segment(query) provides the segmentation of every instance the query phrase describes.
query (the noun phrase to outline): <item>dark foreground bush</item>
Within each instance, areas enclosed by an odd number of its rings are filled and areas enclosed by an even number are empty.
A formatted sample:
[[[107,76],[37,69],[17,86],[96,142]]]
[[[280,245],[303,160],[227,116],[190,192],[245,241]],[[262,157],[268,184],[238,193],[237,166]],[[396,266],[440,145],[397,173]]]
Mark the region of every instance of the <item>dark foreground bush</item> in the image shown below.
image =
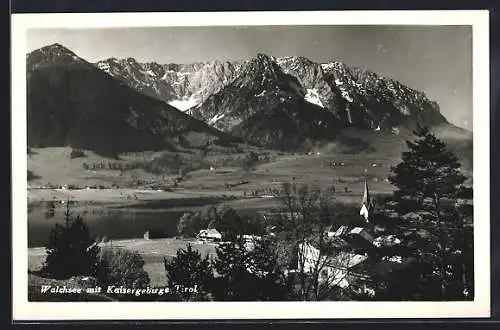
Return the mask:
[[[144,269],[144,261],[142,257],[139,253],[117,248],[104,248],[101,253],[98,270],[96,276],[99,284],[104,286],[109,285],[114,285],[118,286],[122,285],[129,288],[137,288],[146,287],[150,281],[148,274]]]
[[[99,247],[97,245],[94,238],[90,235],[88,227],[81,216],[73,217],[69,206],[70,204],[68,200],[65,216],[65,221],[63,225],[56,223],[52,231],[46,247],[47,256],[42,270],[42,274],[57,279],[66,279],[73,276],[84,275],[94,275],[98,262]]]

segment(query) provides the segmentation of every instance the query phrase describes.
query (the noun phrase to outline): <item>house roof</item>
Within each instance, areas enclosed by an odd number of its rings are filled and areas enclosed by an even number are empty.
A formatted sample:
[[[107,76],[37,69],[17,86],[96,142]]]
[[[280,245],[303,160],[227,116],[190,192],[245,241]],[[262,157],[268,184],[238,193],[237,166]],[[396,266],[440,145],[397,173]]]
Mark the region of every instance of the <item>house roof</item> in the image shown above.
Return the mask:
[[[353,234],[357,234],[361,233],[364,229],[365,228],[360,227],[356,227],[352,229],[350,233]]]
[[[204,229],[200,230],[199,235],[203,234],[210,235],[217,235],[215,236],[221,235],[221,233],[215,229],[211,228],[213,229]]]
[[[345,268],[349,269],[363,262],[367,259],[368,259],[368,256],[358,254],[349,252],[340,252],[340,253],[335,256],[336,257],[331,258],[329,263],[328,264],[333,267]]]
[[[347,226],[343,225],[339,227],[335,233],[336,236],[341,236],[347,234],[349,229]]]

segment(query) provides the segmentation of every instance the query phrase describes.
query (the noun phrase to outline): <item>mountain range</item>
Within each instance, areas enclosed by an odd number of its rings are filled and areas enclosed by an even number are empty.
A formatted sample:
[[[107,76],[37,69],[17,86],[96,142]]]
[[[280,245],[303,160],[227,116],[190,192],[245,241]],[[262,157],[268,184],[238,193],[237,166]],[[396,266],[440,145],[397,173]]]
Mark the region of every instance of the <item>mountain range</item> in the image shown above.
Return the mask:
[[[417,123],[432,127],[449,127],[460,130],[447,122],[446,118],[440,113],[438,104],[428,99],[424,94],[393,79],[335,61],[316,63],[304,57],[275,57],[261,53],[247,61],[214,61],[202,63],[178,64],[139,63],[133,58],[119,59],[111,58],[95,63],[89,63],[61,45],[55,44],[34,51],[27,55],[28,97],[28,143],[34,146],[69,144],[91,149],[105,146],[111,149],[144,149],[185,146],[191,146],[215,139],[237,137],[254,144],[277,149],[299,149],[307,142],[319,143],[335,140],[343,130],[350,127],[373,130],[391,134],[397,129],[414,127]]]

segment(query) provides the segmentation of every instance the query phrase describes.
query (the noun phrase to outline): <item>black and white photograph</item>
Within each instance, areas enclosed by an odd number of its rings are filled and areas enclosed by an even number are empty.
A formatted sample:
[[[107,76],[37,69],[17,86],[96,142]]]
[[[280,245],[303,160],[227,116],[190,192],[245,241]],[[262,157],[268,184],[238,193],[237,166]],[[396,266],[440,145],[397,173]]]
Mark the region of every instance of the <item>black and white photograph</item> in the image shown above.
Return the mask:
[[[294,13],[278,16],[238,13],[199,13],[200,19],[181,13],[126,14],[138,20],[114,20],[114,13],[85,20],[89,15],[61,14],[61,22],[40,15],[31,21],[19,16],[19,39],[13,61],[13,114],[13,132],[14,168],[20,179],[14,199],[19,217],[13,219],[14,254],[18,253],[17,299],[22,300],[34,318],[54,302],[64,302],[67,313],[79,313],[71,304],[86,301],[103,318],[106,302],[129,306],[128,318],[146,303],[157,303],[157,318],[187,318],[189,306],[215,306],[222,302],[247,303],[228,314],[254,318],[263,315],[312,312],[313,317],[375,316],[380,302],[403,306],[405,317],[423,307],[423,316],[487,316],[489,311],[489,121],[488,75],[487,33],[488,13],[471,11],[470,15],[438,15],[362,16],[349,17],[347,13],[321,13]],[[209,311],[191,307],[193,315],[216,319]],[[365,307],[354,312],[351,307],[332,307],[355,303]],[[382,311],[384,316],[398,316],[396,308]],[[177,307],[161,314],[163,302]]]

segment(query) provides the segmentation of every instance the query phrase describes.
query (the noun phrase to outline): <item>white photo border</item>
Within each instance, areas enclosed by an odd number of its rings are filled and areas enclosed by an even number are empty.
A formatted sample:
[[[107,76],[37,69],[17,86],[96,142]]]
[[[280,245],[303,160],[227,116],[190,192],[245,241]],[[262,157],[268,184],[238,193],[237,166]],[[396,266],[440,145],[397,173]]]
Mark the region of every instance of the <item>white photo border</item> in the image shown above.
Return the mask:
[[[17,14],[11,15],[12,129],[12,256],[13,320],[178,320],[201,319],[207,320],[228,319],[295,319],[366,318],[445,318],[486,317],[490,316],[490,156],[490,117],[489,12],[485,10],[425,11],[309,11],[257,12],[196,12],[174,13],[105,13]],[[451,302],[179,302],[72,302],[64,303],[42,302],[28,302],[27,284],[28,280],[27,208],[26,99],[26,30],[37,28],[115,28],[189,26],[246,26],[251,25],[471,25],[473,34],[473,129],[474,241],[475,301]]]

